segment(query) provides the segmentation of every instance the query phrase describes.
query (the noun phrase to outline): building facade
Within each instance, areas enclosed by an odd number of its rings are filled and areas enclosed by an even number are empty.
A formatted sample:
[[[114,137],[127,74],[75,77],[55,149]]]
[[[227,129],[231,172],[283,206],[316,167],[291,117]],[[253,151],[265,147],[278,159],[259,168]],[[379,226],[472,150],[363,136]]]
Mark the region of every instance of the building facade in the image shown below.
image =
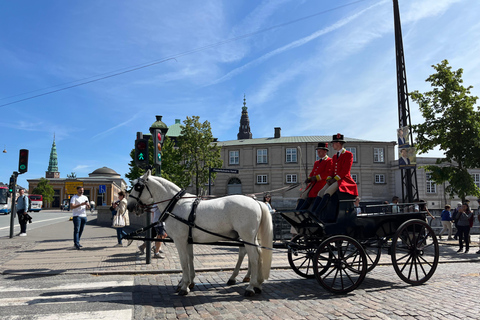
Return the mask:
[[[75,186],[80,185],[84,187],[84,193],[90,200],[95,202],[97,206],[105,205],[110,206],[113,201],[117,200],[117,195],[119,191],[126,189],[127,185],[120,175],[112,169],[105,167],[96,170],[90,173],[88,177],[83,177],[71,179],[69,178],[46,178],[54,190],[54,201],[51,203],[44,203],[44,209],[55,209],[60,208],[63,201],[70,198],[72,195],[76,194],[75,190]],[[28,189],[30,195],[40,182],[40,179],[28,179],[29,186]]]
[[[310,173],[317,158],[316,149],[318,142],[330,142],[333,136],[315,136],[281,137],[281,128],[274,128],[274,137],[268,138],[245,139],[217,142],[218,146],[222,147],[221,154],[224,169],[237,169],[239,174],[218,173],[211,187],[212,194],[256,194],[259,198],[263,192],[271,192],[273,206],[280,208],[293,207],[302,191],[301,186],[288,190],[288,188],[304,181]],[[365,200],[374,201],[390,200],[395,191],[395,175],[390,163],[396,159],[394,151],[396,142],[388,142],[370,141],[352,138],[346,138],[345,148],[353,153],[354,161],[351,171],[352,176],[357,183],[360,196]],[[329,149],[329,155],[333,155],[333,149]],[[278,193],[271,191],[281,189]]]

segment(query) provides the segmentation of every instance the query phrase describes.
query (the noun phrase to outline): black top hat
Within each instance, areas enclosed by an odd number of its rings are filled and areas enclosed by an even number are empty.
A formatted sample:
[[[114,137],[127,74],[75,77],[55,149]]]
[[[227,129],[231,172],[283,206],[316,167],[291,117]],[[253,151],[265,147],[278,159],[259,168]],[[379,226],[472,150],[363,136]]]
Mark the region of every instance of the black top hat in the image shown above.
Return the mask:
[[[325,143],[319,142],[317,148],[315,150],[321,149],[329,151],[328,150],[328,143]]]
[[[332,136],[332,142],[331,140],[332,144],[334,142],[340,142],[345,143],[344,137],[345,136],[339,133],[336,133],[338,134]]]

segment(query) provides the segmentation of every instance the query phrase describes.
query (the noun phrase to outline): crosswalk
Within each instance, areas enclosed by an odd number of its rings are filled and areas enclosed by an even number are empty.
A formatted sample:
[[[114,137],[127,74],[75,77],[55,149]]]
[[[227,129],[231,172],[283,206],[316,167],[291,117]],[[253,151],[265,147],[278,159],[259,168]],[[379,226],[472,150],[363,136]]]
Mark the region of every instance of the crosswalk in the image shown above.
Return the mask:
[[[45,277],[27,277],[23,279],[19,276],[11,277],[4,277],[0,283],[0,319],[5,320],[18,320],[23,319],[42,320],[65,319],[79,320],[88,319],[102,319],[129,320],[133,318],[133,297],[134,281],[132,276],[121,276],[121,280],[115,279],[111,276],[106,277],[95,277],[88,275],[80,275],[74,276],[70,275],[67,277],[63,276]]]

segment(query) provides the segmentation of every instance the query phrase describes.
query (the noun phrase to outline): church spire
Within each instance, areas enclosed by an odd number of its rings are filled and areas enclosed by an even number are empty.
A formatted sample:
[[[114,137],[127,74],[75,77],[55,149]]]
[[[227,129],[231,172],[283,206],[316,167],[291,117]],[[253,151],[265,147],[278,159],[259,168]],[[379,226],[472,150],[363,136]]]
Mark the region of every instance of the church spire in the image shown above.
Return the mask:
[[[46,172],[46,178],[58,178],[60,177],[60,173],[58,171],[58,163],[56,147],[55,138],[55,132],[52,146],[50,154],[49,163],[48,168]]]
[[[252,139],[252,134],[250,131],[249,119],[246,104],[246,98],[244,93],[244,100],[242,109],[242,113],[240,121],[239,133],[237,134],[237,138],[238,140],[247,139]]]

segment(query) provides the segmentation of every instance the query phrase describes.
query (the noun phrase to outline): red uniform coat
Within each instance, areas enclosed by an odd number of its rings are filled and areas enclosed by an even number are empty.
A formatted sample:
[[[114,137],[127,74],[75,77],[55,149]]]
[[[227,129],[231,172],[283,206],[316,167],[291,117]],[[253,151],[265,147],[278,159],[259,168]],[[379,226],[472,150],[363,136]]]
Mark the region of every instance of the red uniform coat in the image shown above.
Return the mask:
[[[311,182],[308,187],[313,184],[313,185],[308,194],[308,197],[317,197],[318,192],[325,186],[327,177],[328,177],[333,167],[332,159],[327,156],[322,159],[315,161],[314,166],[309,176],[310,177],[317,176],[317,182]]]
[[[333,164],[332,170],[329,175],[330,178],[337,180],[340,192],[347,193],[358,197],[358,191],[357,186],[350,174],[351,167],[353,163],[353,154],[345,149],[341,149],[339,158],[336,153],[332,158]]]

